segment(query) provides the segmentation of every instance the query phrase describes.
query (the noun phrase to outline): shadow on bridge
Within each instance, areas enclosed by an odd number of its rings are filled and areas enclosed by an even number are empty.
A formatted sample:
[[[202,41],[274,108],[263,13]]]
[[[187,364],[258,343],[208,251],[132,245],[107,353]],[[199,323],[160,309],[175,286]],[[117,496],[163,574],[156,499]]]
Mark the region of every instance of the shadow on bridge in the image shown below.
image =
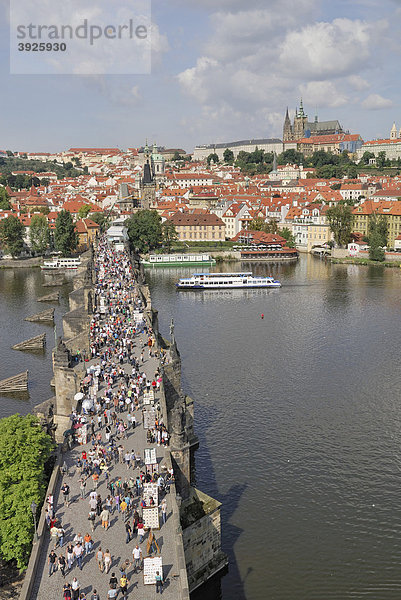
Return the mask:
[[[210,410],[197,403],[195,409],[195,423],[202,423],[202,426],[195,427],[200,444],[195,456],[195,485],[202,491],[212,496],[222,503],[221,513],[222,533],[222,550],[227,554],[229,562],[228,573],[226,569],[220,572],[205,584],[191,594],[191,600],[203,600],[207,598],[211,600],[219,600],[231,598],[238,600],[246,600],[244,585],[247,578],[252,572],[251,567],[242,579],[234,551],[234,545],[244,530],[231,522],[233,515],[237,509],[243,494],[249,485],[245,482],[233,484],[225,494],[219,493],[219,484],[206,440],[207,424],[210,419]]]

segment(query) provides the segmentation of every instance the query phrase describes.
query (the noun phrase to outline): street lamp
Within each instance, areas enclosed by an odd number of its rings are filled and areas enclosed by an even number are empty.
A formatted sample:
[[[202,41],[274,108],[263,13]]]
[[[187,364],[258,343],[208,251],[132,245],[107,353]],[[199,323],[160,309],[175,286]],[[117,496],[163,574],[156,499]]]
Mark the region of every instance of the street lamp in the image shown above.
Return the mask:
[[[37,542],[38,540],[37,528],[36,521],[36,517],[37,505],[33,500],[30,506],[33,515],[34,523],[34,531],[35,529],[34,538],[34,542]]]

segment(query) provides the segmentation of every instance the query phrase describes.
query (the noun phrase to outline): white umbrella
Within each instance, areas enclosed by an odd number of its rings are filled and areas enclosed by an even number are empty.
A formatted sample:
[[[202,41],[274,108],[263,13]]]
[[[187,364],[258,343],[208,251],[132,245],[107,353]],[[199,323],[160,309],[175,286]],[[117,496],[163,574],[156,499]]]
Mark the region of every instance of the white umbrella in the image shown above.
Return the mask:
[[[79,392],[75,394],[74,399],[75,401],[79,401],[83,399],[84,397],[84,393],[80,392]]]
[[[89,399],[85,399],[82,404],[82,408],[86,411],[89,411],[93,409],[93,402]]]

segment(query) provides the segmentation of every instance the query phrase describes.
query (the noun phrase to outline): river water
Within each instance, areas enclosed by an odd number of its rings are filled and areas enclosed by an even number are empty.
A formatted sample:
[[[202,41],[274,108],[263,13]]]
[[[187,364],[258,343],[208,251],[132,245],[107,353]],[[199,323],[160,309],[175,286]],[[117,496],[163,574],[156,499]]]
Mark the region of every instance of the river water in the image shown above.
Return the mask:
[[[233,292],[177,292],[174,287],[180,271],[149,270],[148,275],[154,306],[158,308],[161,332],[167,337],[171,316],[176,322],[175,332],[183,363],[183,387],[195,400],[195,423],[201,446],[196,455],[197,486],[223,502],[223,546],[230,559],[229,573],[221,581],[222,599],[293,600],[362,598],[399,599],[401,592],[401,543],[400,460],[401,412],[399,393],[401,386],[400,335],[401,313],[401,270],[332,265],[310,256],[302,256],[296,265],[254,266],[253,272],[276,275],[283,283],[281,290]],[[200,593],[196,598],[219,597],[218,592]],[[239,270],[241,266],[226,265],[222,270]]]
[[[154,305],[159,311],[160,331],[168,338],[171,316],[175,321],[175,332],[183,363],[183,387],[195,400],[195,426],[201,444],[196,456],[197,487],[222,501],[223,547],[230,559],[229,572],[221,581],[195,595],[197,599],[295,600],[363,598],[398,600],[401,593],[401,504],[399,500],[401,416],[399,393],[401,386],[401,362],[399,358],[401,311],[401,270],[327,264],[311,256],[301,256],[297,265],[253,265],[253,272],[277,276],[284,286],[280,290],[177,292],[174,285],[179,276],[192,271],[159,269],[147,272]],[[28,368],[30,372],[30,401],[0,398],[0,415],[29,411],[31,406],[50,396],[52,328],[24,322],[23,318],[47,307],[34,300],[54,288],[42,288],[43,275],[37,271],[0,271],[0,379]],[[10,350],[12,344],[47,330],[49,343],[45,356],[40,357]],[[69,285],[64,286],[56,312],[58,319],[66,311]],[[240,270],[241,265],[226,264],[220,270]]]
[[[25,399],[0,395],[0,417],[4,417],[14,413],[26,414],[32,411],[33,406],[48,399],[54,395],[50,382],[53,376],[51,354],[55,344],[54,328],[47,324],[26,322],[24,318],[54,307],[57,336],[62,334],[62,316],[68,309],[68,294],[72,290],[71,273],[65,276],[66,283],[60,287],[43,287],[43,283],[51,281],[52,275],[46,275],[36,268],[19,268],[17,269],[0,269],[0,380],[22,372],[28,369],[29,393],[29,398]],[[11,350],[10,346],[46,332],[46,347],[44,352],[32,353]],[[37,302],[37,298],[54,292],[60,291],[60,303]]]

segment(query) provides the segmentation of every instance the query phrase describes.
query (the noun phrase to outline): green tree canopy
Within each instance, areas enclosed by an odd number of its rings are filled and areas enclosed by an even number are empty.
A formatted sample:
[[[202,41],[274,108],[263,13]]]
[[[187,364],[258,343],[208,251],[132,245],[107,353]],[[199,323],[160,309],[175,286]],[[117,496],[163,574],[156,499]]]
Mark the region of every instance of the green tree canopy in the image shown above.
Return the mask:
[[[56,249],[60,251],[63,256],[67,256],[73,252],[77,247],[78,241],[78,237],[72,217],[72,216],[67,210],[62,210],[56,218],[54,240]]]
[[[2,243],[9,252],[14,257],[18,256],[22,251],[24,244],[23,238],[24,234],[24,227],[17,217],[12,215],[0,221],[0,239]]]
[[[219,162],[219,158],[217,154],[218,153],[213,153],[209,154],[206,160],[207,160],[207,163],[209,166],[212,161],[216,164],[220,163]]]
[[[0,187],[0,209],[5,210],[9,210],[10,208],[9,195],[6,190],[5,187]]]
[[[90,205],[85,204],[81,206],[78,211],[78,215],[79,219],[85,219],[91,211],[91,209]]]
[[[27,566],[34,532],[33,518],[30,506],[33,501],[39,507],[43,501],[46,490],[46,481],[45,466],[51,454],[53,447],[53,443],[50,437],[44,432],[36,418],[32,415],[23,416],[16,414],[0,420],[0,552],[5,561],[16,559],[18,568],[22,569]]]
[[[32,250],[36,253],[42,255],[44,254],[50,243],[50,232],[47,219],[44,215],[33,215],[31,221],[29,233],[30,241]]]
[[[170,253],[172,244],[178,240],[177,232],[173,223],[167,220],[162,224],[162,239],[163,243],[167,248]]]
[[[295,238],[288,227],[284,228],[280,230],[280,235],[286,239],[287,241],[287,247],[291,248],[295,248]]]
[[[371,152],[367,151],[365,151],[360,161],[360,164],[367,165],[369,164],[369,160],[375,158],[375,154]]]
[[[277,158],[278,165],[285,165],[289,163],[294,164],[301,165],[304,161],[304,157],[302,153],[297,151],[294,149],[289,149],[280,154]]]
[[[388,230],[388,223],[386,215],[380,215],[374,214],[369,218],[368,229],[368,235],[369,245],[371,245],[371,238],[373,237],[374,241],[378,243],[379,246],[387,246]]]
[[[228,164],[232,165],[234,162],[234,154],[232,150],[228,148],[226,148],[223,154],[224,161]]]
[[[268,223],[261,217],[255,217],[250,223],[248,228],[252,231],[262,231],[266,233],[278,233],[278,228],[277,223],[274,219],[270,219]]]
[[[126,221],[126,222],[131,250],[138,248],[140,252],[146,252],[159,246],[162,241],[162,231],[161,218],[157,211],[144,209],[146,210],[141,210],[136,213]]]
[[[386,162],[386,152],[384,151],[380,151],[377,156],[376,159],[376,165],[378,168],[382,168],[385,166]]]
[[[108,215],[105,213],[102,213],[98,212],[91,215],[91,220],[92,220],[99,225],[100,229],[100,233],[104,233],[108,227],[109,219]]]
[[[336,206],[330,207],[327,211],[326,215],[332,232],[333,233],[336,244],[341,247],[345,246],[349,243],[352,230],[353,220],[352,208],[350,206],[343,204],[339,204]]]
[[[376,261],[381,262],[385,260],[385,251],[383,247],[383,240],[381,235],[378,229],[374,229],[368,238],[369,244],[369,259]]]

